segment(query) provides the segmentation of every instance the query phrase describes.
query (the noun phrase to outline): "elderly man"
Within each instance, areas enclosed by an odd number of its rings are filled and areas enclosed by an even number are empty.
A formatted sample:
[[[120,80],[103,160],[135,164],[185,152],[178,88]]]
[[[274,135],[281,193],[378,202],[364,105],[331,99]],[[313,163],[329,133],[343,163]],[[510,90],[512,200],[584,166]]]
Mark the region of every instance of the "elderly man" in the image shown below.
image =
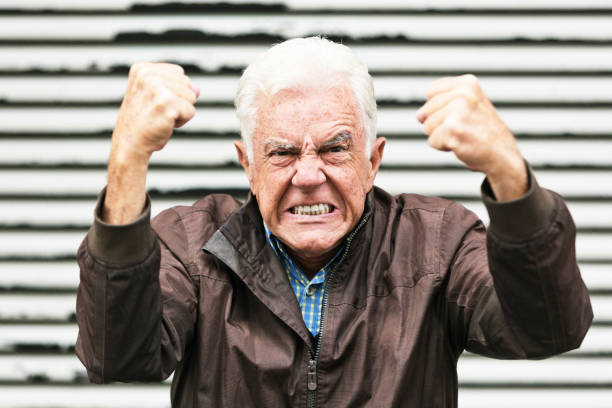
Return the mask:
[[[199,92],[178,65],[141,63],[133,65],[113,136],[106,189],[99,198],[95,221],[79,252],[81,275],[77,304],[79,335],[76,349],[93,382],[162,380],[174,373],[171,396],[173,407],[455,407],[457,403],[457,360],[464,349],[496,358],[541,358],[579,347],[592,319],[591,305],[575,261],[573,222],[560,196],[540,188],[513,138],[472,75],[442,79],[429,86],[427,103],[417,112],[433,148],[451,151],[470,168],[486,175],[481,191],[491,219],[488,233],[475,215],[451,201],[408,194],[392,196],[373,185],[382,157],[386,139],[376,137],[376,109],[372,81],[365,67],[347,47],[319,38],[289,40],[270,49],[244,71],[235,100],[243,139],[235,142],[238,158],[248,176],[251,193],[243,205],[227,195],[209,195],[191,206],[168,209],[150,222],[150,204],[144,185],[151,153],[164,147],[174,130],[191,119]]]

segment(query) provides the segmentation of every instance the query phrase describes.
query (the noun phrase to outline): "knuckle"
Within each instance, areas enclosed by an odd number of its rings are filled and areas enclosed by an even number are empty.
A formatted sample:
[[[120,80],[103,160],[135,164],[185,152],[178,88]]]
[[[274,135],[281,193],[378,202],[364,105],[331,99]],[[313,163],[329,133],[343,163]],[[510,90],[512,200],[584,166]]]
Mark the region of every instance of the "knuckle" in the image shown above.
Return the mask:
[[[184,70],[182,66],[177,64],[171,63],[165,63],[164,65],[171,69],[173,71],[179,74],[184,74]]]
[[[463,133],[464,127],[463,123],[461,119],[458,115],[450,115],[446,120],[444,126],[447,129],[450,134],[456,135],[460,135]]]
[[[195,107],[191,104],[186,104],[186,105],[181,114],[181,115],[183,118],[188,120],[192,118],[195,114]]]
[[[478,104],[478,99],[472,89],[463,87],[458,92],[459,96],[458,98],[461,104],[461,107],[465,109],[472,109]]]
[[[167,109],[172,105],[172,101],[173,97],[172,97],[171,93],[164,88],[159,88],[155,94],[153,99],[153,103],[154,109],[158,112],[162,112]]]
[[[462,79],[469,85],[473,86],[478,85],[479,82],[477,77],[473,74],[469,73],[461,76]]]
[[[143,62],[135,62],[130,66],[129,73],[130,76],[134,76],[138,74],[142,68]]]
[[[474,75],[472,74],[466,74],[465,76],[465,80],[469,88],[473,93],[474,95],[478,95],[480,94],[482,90],[479,79]]]

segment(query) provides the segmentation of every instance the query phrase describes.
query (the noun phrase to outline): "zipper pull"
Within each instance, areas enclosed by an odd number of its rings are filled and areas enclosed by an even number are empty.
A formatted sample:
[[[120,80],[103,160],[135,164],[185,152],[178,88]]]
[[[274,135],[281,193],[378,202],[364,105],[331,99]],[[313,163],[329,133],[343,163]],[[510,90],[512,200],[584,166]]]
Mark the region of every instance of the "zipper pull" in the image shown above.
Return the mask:
[[[316,365],[316,361],[311,359],[310,361],[308,375],[307,374],[308,380],[308,389],[309,391],[313,391],[317,389],[317,382]]]

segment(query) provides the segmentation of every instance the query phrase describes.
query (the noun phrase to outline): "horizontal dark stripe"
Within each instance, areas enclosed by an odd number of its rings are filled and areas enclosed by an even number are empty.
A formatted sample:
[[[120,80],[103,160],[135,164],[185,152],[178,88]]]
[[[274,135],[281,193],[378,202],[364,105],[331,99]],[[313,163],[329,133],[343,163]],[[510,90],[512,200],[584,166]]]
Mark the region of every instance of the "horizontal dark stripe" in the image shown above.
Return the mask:
[[[13,101],[0,98],[0,109],[5,108],[56,108],[60,107],[73,108],[93,108],[114,107],[119,109],[122,100],[76,101],[68,101],[58,100],[42,101],[38,100],[26,101]],[[556,100],[532,102],[528,100],[521,102],[495,102],[496,108],[570,108],[581,109],[604,108],[612,108],[612,94],[611,100],[606,102],[560,102]],[[391,99],[377,99],[377,106],[380,108],[390,107],[397,108],[418,108],[427,100],[423,98],[403,101]],[[194,105],[198,108],[234,108],[234,101],[216,101],[212,102],[198,102]]]
[[[23,319],[25,318],[8,319],[6,318],[0,319],[0,326],[10,324],[10,325],[21,324],[25,325],[40,324],[40,325],[47,324],[56,324],[61,325],[69,323],[76,323],[76,312],[72,312],[67,318],[57,319],[58,318],[36,319]]]
[[[107,166],[106,162],[98,164],[73,164],[69,163],[47,164],[30,163],[16,164],[0,164],[0,170],[74,170],[75,172],[81,170],[106,170]],[[182,163],[170,164],[157,164],[153,163],[149,165],[149,170],[162,170],[178,172],[189,170],[214,171],[229,171],[242,170],[242,167],[235,161],[233,160],[223,165],[206,165],[180,164]],[[399,165],[382,163],[381,167],[381,171],[390,172],[400,172],[423,171],[431,172],[450,171],[467,171],[466,166],[460,163],[443,165],[419,165],[403,164]],[[560,165],[536,165],[532,164],[532,168],[537,171],[578,172],[589,172],[612,171],[612,163],[609,165],[595,165],[586,163],[582,164]]]
[[[17,357],[21,356],[26,357],[34,355],[49,356],[49,355],[58,356],[73,356],[75,352],[75,347],[73,346],[67,348],[54,345],[46,345],[42,344],[38,345],[21,345],[17,344],[10,349],[0,350],[0,356],[8,356]],[[4,385],[3,384],[0,380],[0,385]],[[1,387],[0,392],[1,394]]]
[[[196,200],[208,194],[221,193],[228,194],[238,198],[242,197],[246,197],[249,191],[247,188],[241,189],[186,189],[178,191],[160,191],[156,189],[149,189],[148,192],[152,199],[159,199],[163,198],[167,199]],[[97,198],[97,194],[42,194],[35,192],[20,194],[0,194],[0,200],[51,200],[55,201],[70,200],[74,199],[91,201]],[[582,202],[605,203],[612,201],[612,196],[598,196],[573,196],[565,200],[569,202]],[[470,195],[439,195],[439,197],[454,201],[472,201],[479,200],[480,196],[475,193]]]
[[[17,139],[21,140],[28,139],[41,139],[66,140],[75,139],[80,140],[87,139],[102,138],[108,141],[110,147],[110,137],[112,134],[112,129],[97,132],[85,133],[58,132],[54,133],[34,132],[3,132],[0,128],[0,140],[5,139],[12,140]],[[515,137],[520,140],[561,140],[565,141],[608,140],[612,139],[612,134],[606,134],[602,133],[594,134],[585,133],[575,134],[566,133],[542,134],[516,133]],[[188,132],[180,130],[175,130],[172,137],[174,139],[190,140],[209,139],[228,139],[228,142],[233,140],[240,139],[240,134],[236,132],[216,132],[214,133]],[[382,132],[377,135],[392,140],[426,140],[426,135],[422,133],[388,134]]]
[[[0,15],[55,16],[61,15],[72,16],[115,16],[119,15],[140,16],[163,14],[167,15],[188,14],[192,16],[202,15],[235,13],[259,15],[333,15],[337,16],[348,15],[380,15],[453,16],[492,16],[496,15],[515,16],[543,15],[548,16],[561,16],[572,15],[589,16],[612,15],[612,7],[606,8],[597,7],[569,8],[529,8],[523,9],[509,8],[463,7],[459,6],[442,8],[426,7],[418,9],[412,7],[376,8],[375,3],[370,9],[350,8],[328,9],[310,9],[306,10],[292,9],[279,2],[278,4],[261,4],[256,2],[239,4],[228,4],[221,0],[215,4],[184,4],[176,2],[156,5],[152,4],[136,4],[124,10],[104,9],[85,9],[71,8],[53,9],[49,7],[41,7],[37,9],[0,8]]]
[[[612,383],[575,383],[559,382],[515,383],[495,383],[465,382],[459,381],[459,392],[463,389],[481,389],[485,390],[497,389],[501,390],[508,389],[539,389],[543,390],[574,389],[579,390],[591,389],[596,390],[612,388]],[[42,378],[32,378],[27,381],[12,381],[0,380],[0,392],[3,386],[23,386],[26,393],[28,387],[37,386],[42,386],[57,387],[68,386],[73,387],[77,385],[81,387],[101,387],[98,385],[91,385],[86,377],[79,378],[72,381],[59,381]],[[109,387],[124,387],[128,388],[137,387],[149,387],[154,386],[164,388],[171,386],[167,383],[140,383],[118,384],[113,384],[104,386],[109,392],[113,392]]]
[[[463,382],[459,381],[459,389],[476,389],[480,388],[485,389],[547,389],[551,390],[556,389],[608,389],[612,388],[612,382],[585,383],[583,382],[579,383],[569,382],[543,382],[515,383],[509,382],[507,383]]]
[[[229,194],[236,197],[246,197],[249,191],[247,188],[241,189],[215,189],[199,188],[197,189],[186,189],[178,191],[160,191],[156,189],[149,189],[148,192],[152,199],[161,198],[186,199],[193,199],[194,201],[208,194],[221,193]],[[91,201],[97,199],[97,194],[42,194],[33,192],[25,194],[0,194],[0,200],[13,200],[17,199],[38,200],[55,200],[59,201],[68,199],[70,200],[74,199]]]
[[[566,77],[579,77],[606,78],[612,76],[612,70],[575,70],[571,71],[563,70],[511,70],[490,69],[486,70],[474,70],[468,71],[480,77],[490,76],[535,77],[559,76]],[[5,70],[0,69],[0,76],[5,77],[22,76],[26,75],[37,76],[44,75],[64,77],[77,76],[85,76],[102,77],[112,75],[128,75],[130,65],[118,64],[106,69],[87,70],[73,69],[55,69]],[[465,70],[450,69],[420,70],[369,70],[371,76],[451,76],[465,74]],[[247,66],[239,67],[229,67],[225,66],[212,70],[203,69],[198,66],[175,61],[165,61],[179,63],[188,75],[200,74],[210,76],[218,75],[222,76],[231,75],[241,75],[243,70]]]
[[[60,256],[0,256],[0,262],[42,262],[46,263],[60,261],[72,261],[76,262],[76,255],[62,255]],[[608,264],[612,263],[612,257],[608,258],[588,259],[578,259],[579,263],[600,264]],[[0,325],[2,322],[0,320]]]
[[[60,288],[56,287],[34,287],[21,285],[3,286],[0,283],[0,295],[22,295],[26,296],[31,295],[47,295],[51,296],[56,295],[65,295],[76,294],[76,288],[72,287],[64,287]],[[0,324],[31,324],[45,324],[49,323],[60,324],[66,324],[66,322],[45,320],[37,321],[36,323],[32,320],[0,320]],[[592,296],[608,296],[612,297],[612,289],[606,289],[596,290],[590,289],[588,293]],[[612,321],[608,320],[595,320],[592,325],[598,327],[612,327]],[[50,262],[45,262],[43,263],[47,264]],[[612,351],[610,356],[612,357]]]
[[[105,77],[119,79],[125,79],[129,69],[129,66],[121,66],[126,72],[87,71],[81,71],[77,70],[71,71],[64,70],[56,71],[48,71],[36,70],[19,72],[15,71],[4,71],[0,70],[0,80],[4,77],[11,78],[17,76],[39,76],[43,75],[52,78],[57,77],[62,78],[75,76],[98,77]],[[370,71],[371,74],[376,77],[400,76],[415,77],[430,77],[439,74],[445,74],[449,71],[444,72],[432,70],[425,72],[399,71],[395,73],[388,71],[376,72],[378,71]],[[593,70],[581,74],[580,71],[564,72],[558,74],[563,77],[572,78],[595,77],[602,80],[608,80],[612,79],[612,71],[605,74],[593,74]],[[520,78],[525,77],[547,77],[551,75],[548,71],[539,71],[531,73],[527,72],[518,72],[512,71],[502,75],[504,76]],[[203,74],[194,71],[190,73],[210,77],[220,76],[227,77],[235,77],[237,81],[241,73],[233,74],[229,74],[216,71]],[[486,72],[480,75],[481,78],[497,77],[500,74],[493,74]],[[187,65],[187,69],[194,68]],[[463,72],[456,71],[457,75]]]
[[[2,286],[0,283],[0,295],[10,294],[11,295],[67,295],[76,293],[76,289],[73,287],[66,287],[62,288],[52,287],[48,288],[42,287],[32,287],[20,285],[10,286]],[[31,324],[31,321],[24,321],[23,323]],[[14,324],[15,322],[11,320],[11,324]]]
[[[2,386],[24,386],[24,392],[28,392],[28,388],[34,386],[38,387],[42,386],[55,387],[70,387],[79,386],[79,388],[95,388],[100,391],[101,387],[99,384],[92,384],[85,378],[83,378],[78,381],[62,381],[36,382],[36,383],[20,381],[14,381],[0,380],[0,395],[2,391]],[[111,393],[114,388],[137,388],[139,387],[146,388],[154,387],[167,388],[171,387],[169,383],[157,383],[153,382],[145,383],[118,383],[104,384],[104,389]],[[121,406],[116,404],[112,404],[109,406]]]
[[[0,224],[0,232],[6,233],[15,232],[54,232],[73,231],[71,232],[82,231],[84,235],[86,233],[91,223],[86,224],[74,224],[68,225],[64,224],[48,225],[44,225],[18,224],[14,225],[10,224]],[[583,228],[577,227],[576,231],[579,233],[586,233],[596,235],[596,234],[607,235],[612,234],[612,228],[608,227],[591,227]]]
[[[114,45],[120,46],[137,45],[183,44],[188,45],[198,44],[231,46],[232,45],[257,45],[268,46],[288,39],[293,37],[262,33],[256,34],[241,34],[230,36],[206,33],[198,31],[171,31],[163,34],[154,34],[143,32],[126,33],[120,34],[111,39],[33,39],[29,38],[19,39],[0,39],[0,46],[88,46],[92,47]],[[504,46],[517,45],[535,47],[546,45],[565,46],[585,45],[590,46],[612,46],[612,39],[532,39],[524,37],[514,37],[506,39],[431,39],[411,38],[405,35],[387,36],[382,35],[374,36],[352,37],[348,35],[330,35],[320,32],[312,32],[303,34],[304,37],[323,35],[330,40],[350,46],[361,45],[416,45],[439,46],[482,45],[495,45]]]

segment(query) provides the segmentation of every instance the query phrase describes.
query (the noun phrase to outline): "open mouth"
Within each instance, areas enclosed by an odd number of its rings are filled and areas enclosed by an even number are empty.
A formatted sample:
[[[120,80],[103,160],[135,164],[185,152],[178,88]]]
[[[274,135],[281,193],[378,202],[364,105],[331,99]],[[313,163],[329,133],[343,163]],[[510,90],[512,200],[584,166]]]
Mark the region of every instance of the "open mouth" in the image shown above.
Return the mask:
[[[333,211],[333,207],[328,204],[324,204],[320,204],[306,205],[299,205],[291,208],[290,211],[292,214],[301,215],[319,215],[331,213]]]

